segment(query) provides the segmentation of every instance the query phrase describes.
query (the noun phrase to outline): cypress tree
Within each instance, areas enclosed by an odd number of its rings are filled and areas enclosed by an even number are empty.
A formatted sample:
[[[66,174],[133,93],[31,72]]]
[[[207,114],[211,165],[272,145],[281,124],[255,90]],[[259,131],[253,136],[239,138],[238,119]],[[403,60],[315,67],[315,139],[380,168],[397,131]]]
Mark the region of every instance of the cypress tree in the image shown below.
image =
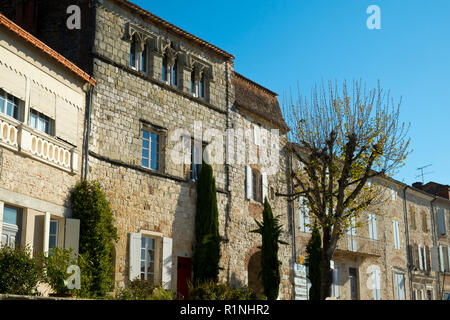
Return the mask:
[[[307,255],[306,264],[309,269],[309,273],[308,277],[311,283],[311,287],[309,293],[309,300],[321,300],[320,294],[321,286],[321,266],[322,256],[321,237],[316,223],[315,222],[312,232],[311,237],[306,248]]]
[[[262,223],[255,220],[256,224],[258,225],[258,229],[251,231],[252,232],[261,234],[262,238],[262,244],[259,248],[261,249],[261,267],[262,281],[264,289],[264,293],[269,300],[276,300],[279,292],[280,276],[280,272],[279,268],[281,263],[278,259],[278,254],[279,244],[287,244],[287,243],[279,239],[282,231],[282,226],[279,222],[279,216],[275,217],[273,216],[272,209],[266,197],[264,201],[263,219]]]
[[[218,228],[218,213],[215,180],[213,176],[213,169],[209,164],[203,163],[198,182],[197,189],[197,201],[195,221],[195,235],[196,241],[193,259],[194,284],[197,284],[209,281],[218,282],[220,251],[220,238]]]

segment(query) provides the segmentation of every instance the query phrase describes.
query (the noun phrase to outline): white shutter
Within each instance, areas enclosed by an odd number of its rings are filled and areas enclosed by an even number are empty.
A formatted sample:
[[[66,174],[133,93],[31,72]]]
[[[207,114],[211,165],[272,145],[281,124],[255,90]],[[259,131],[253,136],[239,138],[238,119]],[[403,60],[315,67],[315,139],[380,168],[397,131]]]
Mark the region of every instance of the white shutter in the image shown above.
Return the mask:
[[[268,192],[268,188],[267,173],[263,172],[261,173],[262,181],[262,200],[264,204],[265,199],[267,196]]]
[[[7,66],[0,60],[0,88],[3,88],[7,92],[24,101],[25,101],[26,89],[26,78],[15,71],[11,69]],[[1,55],[0,59],[2,59]]]
[[[424,270],[427,271],[428,271],[428,259],[429,255],[428,248],[427,246],[424,246],[423,251],[423,258]]]
[[[400,245],[399,232],[398,223],[397,221],[393,221],[394,240],[394,245],[395,249],[400,249]]]
[[[437,212],[438,227],[439,233],[440,235],[444,235],[446,234],[444,210],[438,207]]]
[[[339,298],[339,281],[338,270],[339,268],[335,265],[333,269],[333,294],[332,296],[337,298],[338,296]]]
[[[46,212],[44,217],[43,236],[43,251],[45,255],[47,255],[49,250],[49,243],[50,225],[50,218],[51,216],[49,212]]]
[[[255,124],[253,128],[254,134],[254,144],[258,146],[260,145],[260,127],[256,125]]]
[[[368,214],[368,218],[369,232],[369,237],[370,239],[374,239],[373,224],[373,214]]]
[[[250,167],[251,166],[246,166],[246,195],[247,199],[251,199],[252,197],[252,171]]]
[[[304,207],[303,202],[304,198],[303,197],[299,197],[299,223],[300,231],[302,232],[306,232],[305,229],[305,222],[304,217],[305,219],[304,212]]]
[[[172,289],[172,241],[173,243],[172,238],[168,238],[164,237],[163,239],[162,254],[162,284],[164,288],[168,290]]]
[[[65,234],[64,247],[67,249],[72,249],[72,254],[76,257],[78,256],[79,250],[79,238],[80,224],[80,220],[78,219],[71,219],[67,218],[66,220],[65,218]]]
[[[78,110],[76,106],[70,104],[66,101],[57,96],[56,101],[56,108],[55,129],[55,133],[57,137],[74,145],[77,145],[78,131]]]
[[[445,271],[444,264],[444,260],[443,249],[442,245],[439,245],[439,255],[440,267],[440,271],[443,272]]]
[[[304,218],[305,228],[305,232],[309,233],[310,231],[311,233],[310,222],[310,218],[309,211],[307,205],[305,205],[303,209]]]
[[[381,287],[380,274],[380,270],[378,269],[376,269],[374,270],[375,274],[375,279],[376,295],[376,299],[374,300],[381,300]]]
[[[449,272],[450,266],[450,246],[448,246],[447,249],[447,269]]]
[[[376,240],[377,240],[377,218],[375,214],[373,214],[372,217],[372,228],[373,238],[371,239]]]
[[[31,83],[30,96],[30,103],[32,108],[40,112],[53,119],[55,119],[55,112],[56,98],[54,94],[48,91],[42,87],[38,84],[32,81]]]
[[[130,233],[129,256],[129,278],[130,280],[134,280],[137,278],[141,279],[140,278],[140,266],[141,244],[141,234],[139,233]]]
[[[422,249],[420,245],[416,246],[418,247],[419,263],[419,266],[420,270],[423,270],[423,264],[422,253]]]

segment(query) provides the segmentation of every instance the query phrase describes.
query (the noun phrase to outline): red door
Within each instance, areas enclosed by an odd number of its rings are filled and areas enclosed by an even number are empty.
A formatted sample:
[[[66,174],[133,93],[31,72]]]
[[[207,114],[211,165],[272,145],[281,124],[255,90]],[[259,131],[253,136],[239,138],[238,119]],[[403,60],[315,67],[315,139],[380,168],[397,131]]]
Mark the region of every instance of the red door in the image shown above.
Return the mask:
[[[177,294],[185,300],[189,299],[189,291],[188,284],[191,280],[192,266],[191,258],[182,257],[178,257],[177,270]]]

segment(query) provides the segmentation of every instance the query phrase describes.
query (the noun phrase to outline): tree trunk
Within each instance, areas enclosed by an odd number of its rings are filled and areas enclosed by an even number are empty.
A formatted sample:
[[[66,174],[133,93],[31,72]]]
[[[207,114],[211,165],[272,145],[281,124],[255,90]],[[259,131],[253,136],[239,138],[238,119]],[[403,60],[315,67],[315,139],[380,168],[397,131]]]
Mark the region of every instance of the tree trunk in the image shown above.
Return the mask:
[[[324,300],[331,295],[332,275],[332,271],[330,267],[330,262],[332,254],[330,254],[332,251],[330,247],[331,243],[330,242],[330,231],[324,228],[323,233],[323,248],[321,266],[321,300]]]

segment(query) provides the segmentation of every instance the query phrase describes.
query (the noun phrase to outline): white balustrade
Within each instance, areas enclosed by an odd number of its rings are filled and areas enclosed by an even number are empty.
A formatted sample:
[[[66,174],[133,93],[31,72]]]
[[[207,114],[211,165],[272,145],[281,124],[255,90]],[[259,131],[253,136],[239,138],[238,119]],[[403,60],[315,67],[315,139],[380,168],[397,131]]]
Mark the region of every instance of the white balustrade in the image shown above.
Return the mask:
[[[15,120],[0,114],[0,143],[14,150],[19,151],[30,156],[69,171],[78,171],[78,155],[73,147],[52,137],[46,135]]]

